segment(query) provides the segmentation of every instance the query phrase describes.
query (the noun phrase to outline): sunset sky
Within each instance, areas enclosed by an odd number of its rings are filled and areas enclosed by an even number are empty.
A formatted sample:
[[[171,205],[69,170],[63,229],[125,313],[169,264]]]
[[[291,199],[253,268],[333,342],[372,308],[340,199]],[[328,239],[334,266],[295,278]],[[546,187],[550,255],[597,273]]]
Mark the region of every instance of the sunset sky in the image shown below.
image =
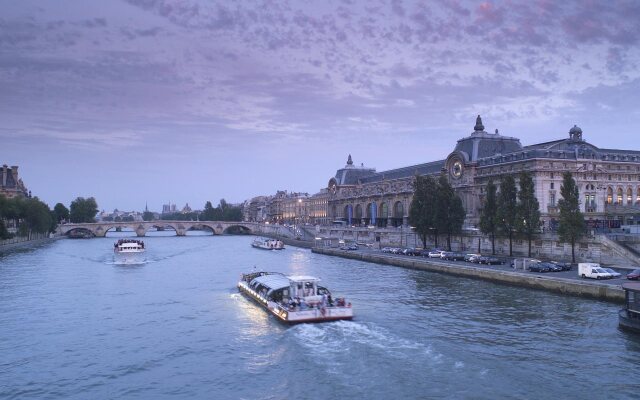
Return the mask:
[[[77,196],[95,196],[100,209],[143,210],[146,203],[157,212],[167,202],[201,208],[207,200],[236,202],[281,190],[317,193],[352,154],[355,164],[363,163],[380,171],[445,158],[459,139],[472,133],[476,116],[480,113],[487,131],[518,137],[524,145],[566,137],[574,123],[581,127],[586,141],[603,148],[640,149],[637,130],[640,125],[640,1],[559,1],[547,0],[476,2],[454,1],[260,1],[136,0],[120,1],[58,0],[54,1],[0,0],[0,163],[20,166],[20,175],[31,192],[52,207],[57,201],[68,205]]]

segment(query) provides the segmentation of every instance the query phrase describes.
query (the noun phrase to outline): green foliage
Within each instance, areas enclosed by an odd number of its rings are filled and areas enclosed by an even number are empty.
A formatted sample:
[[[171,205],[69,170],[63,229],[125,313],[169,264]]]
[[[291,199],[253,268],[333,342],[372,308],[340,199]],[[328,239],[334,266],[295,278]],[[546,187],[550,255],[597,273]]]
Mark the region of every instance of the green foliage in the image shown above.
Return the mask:
[[[206,202],[204,209],[199,215],[199,219],[203,221],[242,221],[242,211],[241,207],[234,207],[230,205],[223,199],[221,199],[218,206],[214,209],[210,201]]]
[[[423,241],[423,245],[426,245],[426,237],[429,233],[434,235],[436,247],[438,242],[438,235],[442,233],[447,234],[447,245],[450,250],[450,243],[451,235],[460,233],[466,214],[461,201],[449,183],[446,175],[441,175],[438,181],[429,176],[422,177],[416,176],[414,195],[410,206],[409,215],[409,223],[416,228],[416,232],[420,235]]]
[[[55,219],[56,222],[59,223],[64,220],[69,220],[69,210],[65,205],[61,203],[57,203],[54,207],[53,212]]]
[[[145,211],[142,216],[143,220],[146,221],[153,221],[154,219],[154,213],[149,211]]]
[[[505,175],[501,178],[500,185],[500,191],[498,195],[498,205],[497,220],[499,231],[504,235],[508,236],[509,240],[509,255],[513,256],[512,245],[513,233],[517,230],[518,222],[517,191],[513,175]]]
[[[495,237],[498,232],[498,210],[497,187],[490,178],[486,188],[486,196],[480,216],[480,230],[482,233],[490,235],[492,243],[492,254],[495,254]]]
[[[409,222],[411,226],[414,226],[416,231],[421,238],[423,243],[423,247],[426,247],[426,236],[434,231],[435,227],[435,201],[437,182],[430,176],[415,176],[414,193],[409,210]]]
[[[92,197],[86,199],[82,197],[78,197],[71,203],[70,208],[70,219],[72,223],[90,223],[95,222],[95,217],[98,212],[98,207],[95,199]]]
[[[442,174],[439,179],[437,187],[436,197],[435,225],[439,233],[447,234],[447,249],[451,251],[451,235],[460,233],[463,225],[466,214],[461,199],[457,195],[448,180],[446,175]]]
[[[6,221],[12,221],[12,226],[17,226],[19,235],[23,236],[27,236],[34,232],[39,233],[46,233],[52,231],[55,227],[55,223],[48,205],[40,201],[37,197],[31,198],[16,197],[10,199],[0,196],[0,239],[6,239],[12,236],[8,231],[6,227]]]
[[[517,220],[518,226],[518,231],[526,237],[528,241],[528,256],[531,257],[531,243],[534,235],[539,232],[541,215],[539,208],[539,203],[535,195],[534,182],[529,172],[524,171],[519,175],[520,190],[518,193],[518,216]]]
[[[561,187],[561,193],[562,199],[558,200],[559,216],[558,234],[560,241],[571,244],[572,248],[572,262],[575,262],[575,244],[584,234],[586,228],[583,215],[580,210],[579,201],[579,193],[578,188],[570,172],[563,173],[563,183]]]

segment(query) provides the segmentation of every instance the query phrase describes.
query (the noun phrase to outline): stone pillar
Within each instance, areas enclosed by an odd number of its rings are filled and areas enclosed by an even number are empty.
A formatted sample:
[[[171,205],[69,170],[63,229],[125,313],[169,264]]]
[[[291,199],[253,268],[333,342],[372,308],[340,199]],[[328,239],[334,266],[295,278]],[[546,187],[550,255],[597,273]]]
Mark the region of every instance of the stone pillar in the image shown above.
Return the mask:
[[[138,238],[139,237],[144,237],[146,233],[146,229],[145,228],[142,224],[138,226],[135,231]]]

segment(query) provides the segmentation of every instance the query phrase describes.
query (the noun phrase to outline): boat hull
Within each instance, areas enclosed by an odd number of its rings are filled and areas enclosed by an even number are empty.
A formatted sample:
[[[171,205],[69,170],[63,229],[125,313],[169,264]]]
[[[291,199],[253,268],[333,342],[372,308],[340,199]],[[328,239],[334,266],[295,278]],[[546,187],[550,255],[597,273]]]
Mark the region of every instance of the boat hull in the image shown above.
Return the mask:
[[[266,250],[284,250],[284,247],[267,247],[263,245],[257,244],[252,244],[252,247],[259,249]]]
[[[308,323],[328,322],[342,320],[351,320],[353,317],[353,310],[350,306],[338,307],[311,308],[303,310],[289,310],[285,309],[273,301],[269,301],[251,289],[243,282],[238,282],[238,288],[241,293],[255,302],[268,312],[276,317],[280,321],[287,324]]]
[[[635,332],[640,333],[640,318],[634,318],[630,317],[626,309],[621,309],[619,312],[619,327],[626,330]]]

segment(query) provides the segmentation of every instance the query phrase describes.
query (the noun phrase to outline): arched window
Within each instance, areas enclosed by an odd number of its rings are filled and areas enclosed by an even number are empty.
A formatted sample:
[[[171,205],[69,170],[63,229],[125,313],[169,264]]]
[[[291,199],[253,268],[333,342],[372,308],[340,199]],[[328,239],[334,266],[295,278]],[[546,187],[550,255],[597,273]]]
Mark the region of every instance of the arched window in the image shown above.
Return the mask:
[[[389,217],[388,210],[388,206],[386,202],[382,202],[380,205],[379,209],[380,211],[379,216],[382,218],[387,218]]]
[[[612,204],[613,202],[613,191],[611,187],[610,186],[607,190],[607,201],[606,199],[607,204]]]
[[[637,186],[636,197],[636,203],[637,205],[640,204],[640,185],[638,188]]]
[[[366,209],[366,218],[372,218],[373,214],[373,209],[372,204],[374,203],[368,203]]]
[[[347,221],[347,222],[350,226],[352,223],[353,213],[353,209],[352,205],[346,205],[344,209],[344,217]]]
[[[362,208],[360,204],[357,204],[355,210],[355,216],[353,216],[357,219],[361,219],[362,217]]]
[[[628,187],[627,192],[627,205],[632,205],[633,203],[632,192],[632,188],[630,187]]]
[[[623,192],[622,188],[619,188],[617,189],[616,204],[623,204]]]
[[[394,218],[403,218],[404,214],[404,210],[402,202],[398,201],[394,204],[394,208],[393,213]]]

